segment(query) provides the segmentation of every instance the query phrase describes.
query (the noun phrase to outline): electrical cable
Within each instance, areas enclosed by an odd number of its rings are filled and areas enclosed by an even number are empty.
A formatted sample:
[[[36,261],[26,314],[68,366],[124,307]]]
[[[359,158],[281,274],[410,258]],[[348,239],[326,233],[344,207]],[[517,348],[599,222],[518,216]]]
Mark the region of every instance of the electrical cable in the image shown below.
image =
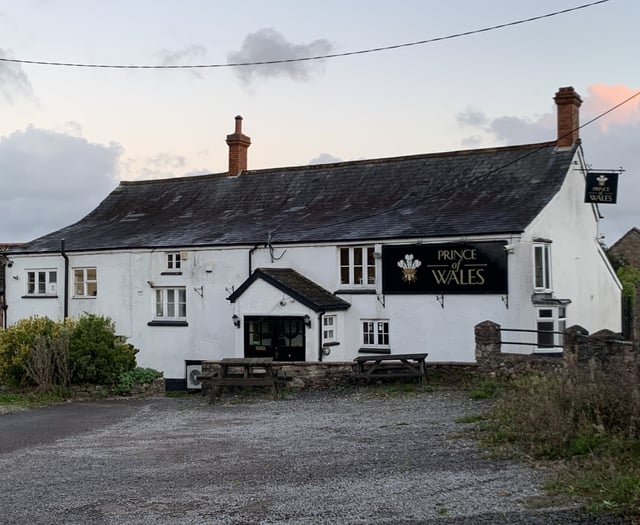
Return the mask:
[[[598,0],[593,2],[566,9],[524,19],[440,37],[405,43],[354,51],[305,57],[247,62],[205,64],[145,65],[130,65],[62,62],[16,59],[0,57],[0,62],[30,65],[40,65],[66,67],[111,69],[184,69],[225,68],[269,65],[328,59],[366,54],[428,44],[473,35],[523,24],[591,7],[608,2],[611,0]]]
[[[560,136],[556,140],[540,143],[539,147],[511,161],[462,182],[444,188],[437,192],[431,194],[427,197],[420,200],[421,203],[429,202],[430,199],[455,190],[466,185],[480,181],[485,177],[489,176],[509,167],[547,148],[556,146],[557,141],[597,121],[608,114],[636,98],[640,96],[640,91],[638,91],[619,103],[611,107],[583,124]],[[415,201],[411,201],[392,208],[386,208],[355,219],[349,219],[342,221],[333,222],[315,227],[307,227],[303,229],[289,229],[285,231],[289,234],[293,233],[324,229],[328,227],[341,226],[358,222],[389,213],[395,213],[411,206],[415,205]]]

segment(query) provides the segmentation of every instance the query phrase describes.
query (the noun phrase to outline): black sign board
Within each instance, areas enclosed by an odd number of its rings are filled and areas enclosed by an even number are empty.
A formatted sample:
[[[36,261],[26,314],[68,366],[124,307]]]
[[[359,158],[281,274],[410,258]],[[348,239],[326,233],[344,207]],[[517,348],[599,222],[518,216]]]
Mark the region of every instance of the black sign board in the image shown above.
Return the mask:
[[[586,176],[585,203],[602,204],[615,204],[617,199],[617,195],[618,173],[589,172]]]
[[[506,242],[478,242],[471,243],[382,246],[382,258],[383,294],[506,294],[508,289],[507,257]]]

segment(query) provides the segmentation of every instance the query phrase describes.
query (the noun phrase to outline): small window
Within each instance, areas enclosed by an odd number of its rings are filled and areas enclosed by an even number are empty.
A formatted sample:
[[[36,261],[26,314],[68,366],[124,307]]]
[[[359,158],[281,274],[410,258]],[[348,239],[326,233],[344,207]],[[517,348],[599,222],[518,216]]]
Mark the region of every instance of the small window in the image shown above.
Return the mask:
[[[167,270],[174,271],[179,271],[181,268],[181,256],[180,252],[169,252],[165,255],[167,255]]]
[[[55,296],[57,293],[57,270],[51,270],[43,269],[41,270],[31,270],[27,271],[27,296]]]
[[[368,347],[385,348],[389,348],[389,324],[388,320],[362,320],[362,338],[363,346]]]
[[[542,291],[552,291],[551,270],[551,244],[536,244],[534,247],[534,289]]]
[[[539,308],[537,311],[537,322],[536,326],[537,332],[537,345],[539,349],[552,349],[559,352],[563,344],[563,333],[566,328],[566,306],[560,306],[552,308]]]
[[[76,268],[73,270],[74,278],[74,297],[93,297],[97,296],[97,268]]]
[[[332,343],[337,341],[337,315],[326,315],[322,317],[323,325],[323,343]]]
[[[339,258],[340,260],[340,284],[343,285],[369,287],[374,286],[376,278],[375,269],[374,246],[366,247],[346,247],[340,248]]]
[[[155,319],[164,320],[182,320],[186,319],[186,288],[182,287],[176,288],[155,288]]]

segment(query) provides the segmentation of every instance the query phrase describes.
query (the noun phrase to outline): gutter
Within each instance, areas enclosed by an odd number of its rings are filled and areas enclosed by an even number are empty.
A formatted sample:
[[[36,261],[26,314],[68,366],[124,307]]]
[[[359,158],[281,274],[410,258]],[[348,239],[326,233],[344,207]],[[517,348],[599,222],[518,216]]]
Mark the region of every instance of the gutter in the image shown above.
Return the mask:
[[[69,307],[68,300],[69,276],[69,258],[65,251],[65,240],[61,238],[60,247],[61,254],[65,262],[64,265],[64,278],[63,301],[64,306],[63,311],[63,319],[67,320]]]

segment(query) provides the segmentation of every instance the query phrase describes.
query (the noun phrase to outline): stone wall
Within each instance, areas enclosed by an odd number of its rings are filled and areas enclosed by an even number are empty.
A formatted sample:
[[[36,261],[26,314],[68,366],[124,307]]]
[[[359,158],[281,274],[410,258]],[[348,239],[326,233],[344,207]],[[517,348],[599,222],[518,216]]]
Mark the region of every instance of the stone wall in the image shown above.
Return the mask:
[[[623,363],[628,366],[640,366],[640,352],[637,344],[623,340],[621,336],[608,330],[602,330],[591,335],[583,328],[577,325],[569,328],[564,332],[564,346],[562,356],[555,356],[540,354],[521,354],[505,353],[501,351],[501,338],[500,325],[489,321],[485,321],[475,326],[476,347],[475,352],[478,375],[500,379],[513,379],[533,372],[540,373],[554,373],[570,368],[593,366],[603,369],[610,365]]]

